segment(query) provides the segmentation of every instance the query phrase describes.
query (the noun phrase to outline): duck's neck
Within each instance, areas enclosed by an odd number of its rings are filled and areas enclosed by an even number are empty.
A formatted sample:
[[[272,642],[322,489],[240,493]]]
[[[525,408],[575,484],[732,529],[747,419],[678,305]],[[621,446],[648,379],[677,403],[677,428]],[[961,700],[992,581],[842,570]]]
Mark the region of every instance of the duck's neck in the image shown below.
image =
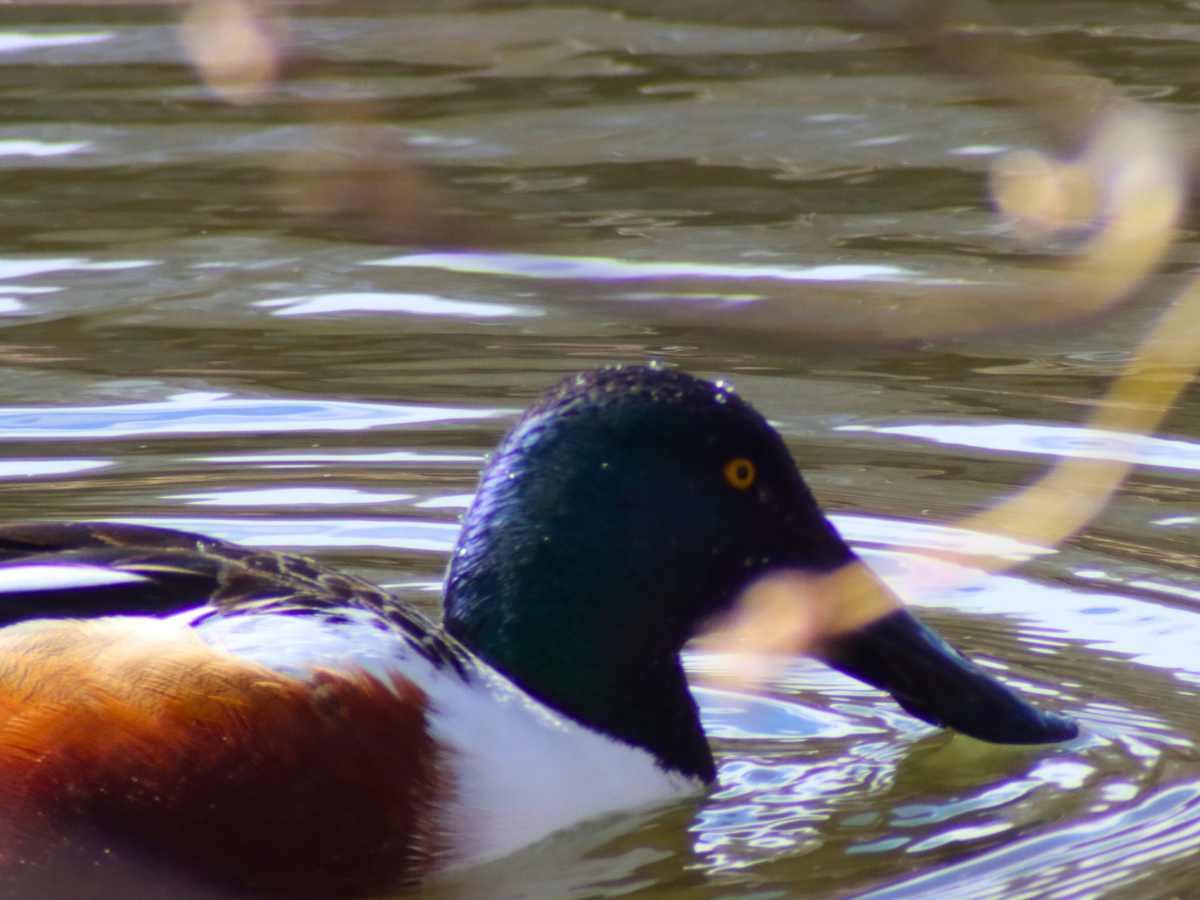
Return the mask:
[[[468,517],[449,572],[444,602],[446,628],[451,634],[534,697],[592,729],[652,753],[663,768],[711,782],[715,777],[714,762],[677,654],[691,628],[669,612],[674,602],[663,593],[696,592],[704,565],[674,566],[662,558],[662,531],[655,534],[618,534],[600,507],[578,496],[569,508],[532,510],[502,489],[480,497]]]

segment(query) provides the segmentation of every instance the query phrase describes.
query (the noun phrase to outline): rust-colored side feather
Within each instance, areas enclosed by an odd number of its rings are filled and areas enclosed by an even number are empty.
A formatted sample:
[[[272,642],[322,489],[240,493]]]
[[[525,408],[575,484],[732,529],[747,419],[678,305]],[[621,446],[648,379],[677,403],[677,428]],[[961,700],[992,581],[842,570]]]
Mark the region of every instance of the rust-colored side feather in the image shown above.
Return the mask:
[[[289,678],[213,649],[186,627],[151,619],[29,621],[0,631],[0,896],[34,900],[263,897],[322,898],[370,896],[410,883],[428,869],[438,851],[436,804],[448,790],[438,748],[425,731],[426,695],[407,679],[388,686],[363,673],[318,672],[308,681]]]

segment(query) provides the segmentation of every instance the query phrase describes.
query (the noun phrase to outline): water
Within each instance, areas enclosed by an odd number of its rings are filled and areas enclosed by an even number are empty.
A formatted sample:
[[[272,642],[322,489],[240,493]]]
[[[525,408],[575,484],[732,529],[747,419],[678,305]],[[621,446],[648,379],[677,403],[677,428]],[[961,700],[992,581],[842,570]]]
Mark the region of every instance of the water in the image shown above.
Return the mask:
[[[581,367],[651,358],[733,383],[777,424],[838,526],[937,627],[1013,685],[1086,723],[1080,740],[1051,748],[994,747],[934,730],[906,716],[881,695],[813,663],[797,662],[753,696],[707,685],[696,689],[721,762],[721,789],[700,801],[587,826],[431,892],[455,897],[832,898],[1190,897],[1200,864],[1200,566],[1194,548],[1200,517],[1200,403],[1187,396],[1156,440],[1119,446],[1077,426],[1200,249],[1187,234],[1150,290],[1113,314],[1070,326],[892,345],[820,341],[751,311],[825,308],[861,316],[944,282],[998,279],[1032,255],[1011,243],[988,209],[982,169],[1003,148],[1047,141],[1023,113],[935,70],[890,35],[860,32],[822,3],[673,4],[664,0],[618,0],[609,4],[353,3],[297,9],[285,82],[258,105],[228,106],[199,86],[175,37],[175,6],[5,5],[0,22],[0,518],[103,518],[171,525],[262,546],[297,548],[381,581],[428,610],[484,455],[541,387]],[[1101,519],[1059,551],[936,595],[922,588],[939,575],[917,554],[981,540],[943,525],[1031,480],[1055,457],[1116,455],[1146,462]],[[1199,13],[1183,3],[1010,3],[1000,8],[1012,28],[1188,123],[1194,114]],[[312,155],[388,161],[395,180],[364,194],[352,171],[313,188]],[[430,223],[415,160],[432,165],[458,213]],[[693,654],[687,663],[699,682],[722,661]],[[1020,558],[1024,548],[991,544],[988,550]],[[410,239],[437,226],[435,247]]]

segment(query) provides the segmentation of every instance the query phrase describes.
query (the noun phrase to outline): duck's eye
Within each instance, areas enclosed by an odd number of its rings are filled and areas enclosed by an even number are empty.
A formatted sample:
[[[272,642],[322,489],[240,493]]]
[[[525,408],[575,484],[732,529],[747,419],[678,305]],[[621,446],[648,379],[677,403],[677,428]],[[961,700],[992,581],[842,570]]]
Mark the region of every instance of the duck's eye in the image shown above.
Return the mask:
[[[733,487],[739,490],[744,490],[748,488],[754,483],[756,472],[754,465],[748,458],[738,457],[729,461],[724,469],[724,475],[727,482]]]

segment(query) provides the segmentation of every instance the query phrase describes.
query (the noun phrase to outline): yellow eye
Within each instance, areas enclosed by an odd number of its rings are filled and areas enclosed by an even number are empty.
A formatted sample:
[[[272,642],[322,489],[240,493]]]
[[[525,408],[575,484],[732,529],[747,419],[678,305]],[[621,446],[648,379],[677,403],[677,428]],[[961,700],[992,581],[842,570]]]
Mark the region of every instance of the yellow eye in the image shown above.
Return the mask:
[[[724,468],[724,475],[727,482],[733,487],[739,490],[744,490],[748,488],[754,483],[756,472],[754,465],[748,458],[738,457],[730,461]]]

